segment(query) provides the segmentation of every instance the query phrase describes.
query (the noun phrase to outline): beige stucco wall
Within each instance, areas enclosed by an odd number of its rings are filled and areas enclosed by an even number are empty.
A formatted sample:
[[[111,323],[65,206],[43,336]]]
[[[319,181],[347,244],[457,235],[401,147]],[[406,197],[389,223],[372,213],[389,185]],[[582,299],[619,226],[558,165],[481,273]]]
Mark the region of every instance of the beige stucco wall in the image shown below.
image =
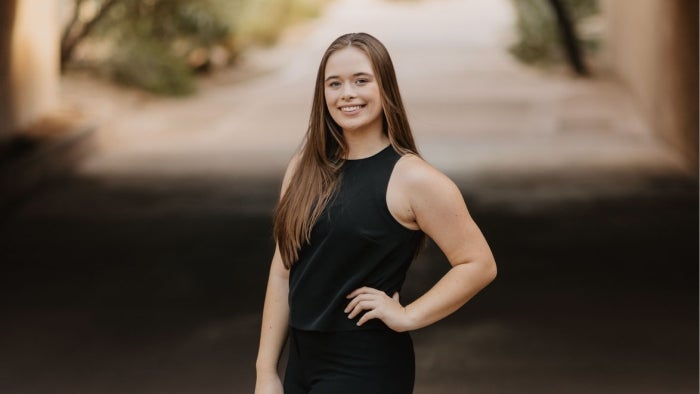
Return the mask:
[[[687,158],[689,166],[697,172],[698,152],[698,0],[601,0],[606,26],[606,56],[612,69],[634,94],[652,129]]]
[[[0,140],[5,140],[36,120],[42,115],[53,110],[56,105],[60,70],[59,65],[59,46],[60,36],[58,28],[56,1],[36,0],[3,0],[0,9],[0,93]]]

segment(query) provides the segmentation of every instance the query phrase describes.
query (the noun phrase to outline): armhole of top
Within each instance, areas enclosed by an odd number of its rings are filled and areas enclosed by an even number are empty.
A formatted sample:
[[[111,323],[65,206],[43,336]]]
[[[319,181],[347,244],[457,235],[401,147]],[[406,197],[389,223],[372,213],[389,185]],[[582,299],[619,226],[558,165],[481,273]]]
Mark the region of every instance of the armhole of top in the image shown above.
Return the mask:
[[[420,228],[415,229],[408,227],[399,221],[390,210],[388,202],[388,197],[389,187],[394,175],[396,167],[401,159],[406,155],[399,157],[399,159],[393,164],[390,175],[387,182],[386,189],[383,200],[384,204],[383,205],[386,213],[391,220],[393,222],[397,225],[406,230],[414,232],[420,231]]]

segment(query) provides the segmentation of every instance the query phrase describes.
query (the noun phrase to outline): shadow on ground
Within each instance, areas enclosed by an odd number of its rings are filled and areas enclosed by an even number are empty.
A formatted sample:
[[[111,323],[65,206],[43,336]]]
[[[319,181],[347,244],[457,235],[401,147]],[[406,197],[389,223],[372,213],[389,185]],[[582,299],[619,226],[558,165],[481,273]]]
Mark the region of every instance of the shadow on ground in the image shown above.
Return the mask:
[[[2,219],[0,246],[3,323],[0,328],[0,391],[11,393],[252,393],[259,321],[269,260],[272,254],[271,219],[280,179],[214,178],[164,179],[132,178],[75,178],[49,186]],[[494,204],[473,191],[482,186],[458,180],[473,214],[489,241],[499,264],[499,278],[456,315],[413,334],[418,357],[416,393],[529,393],[556,392],[579,393],[698,392],[698,302],[698,181],[678,176],[648,176],[643,187],[616,194],[525,205],[547,178],[512,179],[491,187],[502,197]],[[432,244],[413,265],[401,299],[409,302],[435,282],[449,265]]]

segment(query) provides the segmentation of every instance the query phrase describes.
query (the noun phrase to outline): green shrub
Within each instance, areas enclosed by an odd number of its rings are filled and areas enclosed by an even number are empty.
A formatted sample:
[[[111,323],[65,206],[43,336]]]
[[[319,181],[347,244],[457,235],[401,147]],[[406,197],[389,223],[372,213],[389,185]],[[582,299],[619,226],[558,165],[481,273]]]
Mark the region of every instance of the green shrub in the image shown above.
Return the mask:
[[[138,87],[154,93],[172,95],[186,95],[194,92],[195,88],[193,72],[182,59],[178,57],[166,46],[159,40],[145,38],[140,40],[129,40],[118,46],[115,52],[107,62],[106,67],[111,76],[118,82],[128,86]]]
[[[92,50],[93,58],[83,59],[85,63],[99,66],[118,82],[163,94],[183,95],[193,92],[195,73],[209,70],[216,59],[217,64],[223,59],[233,59],[241,51],[252,44],[270,44],[275,42],[283,29],[291,24],[318,15],[321,5],[330,0],[73,0],[76,4],[74,17],[68,25],[62,41],[62,62],[69,62],[76,42],[85,41]],[[217,54],[224,56],[214,56],[215,49]]]
[[[212,3],[205,1],[183,0],[122,0],[121,4],[117,5],[106,19],[103,32],[118,44],[106,63],[114,79],[122,83],[160,94],[181,95],[192,93],[195,89],[193,68],[200,64],[190,65],[188,60],[192,52],[200,48],[206,51],[227,37],[232,28],[228,23],[220,19]]]

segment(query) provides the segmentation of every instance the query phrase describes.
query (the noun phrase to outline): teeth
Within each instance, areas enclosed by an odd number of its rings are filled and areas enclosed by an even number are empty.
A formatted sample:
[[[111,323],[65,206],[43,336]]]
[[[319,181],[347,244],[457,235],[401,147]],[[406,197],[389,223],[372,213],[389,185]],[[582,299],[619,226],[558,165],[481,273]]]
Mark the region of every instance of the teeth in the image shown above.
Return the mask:
[[[360,107],[358,104],[357,106],[341,107],[341,110],[345,112],[351,112],[360,109]]]

